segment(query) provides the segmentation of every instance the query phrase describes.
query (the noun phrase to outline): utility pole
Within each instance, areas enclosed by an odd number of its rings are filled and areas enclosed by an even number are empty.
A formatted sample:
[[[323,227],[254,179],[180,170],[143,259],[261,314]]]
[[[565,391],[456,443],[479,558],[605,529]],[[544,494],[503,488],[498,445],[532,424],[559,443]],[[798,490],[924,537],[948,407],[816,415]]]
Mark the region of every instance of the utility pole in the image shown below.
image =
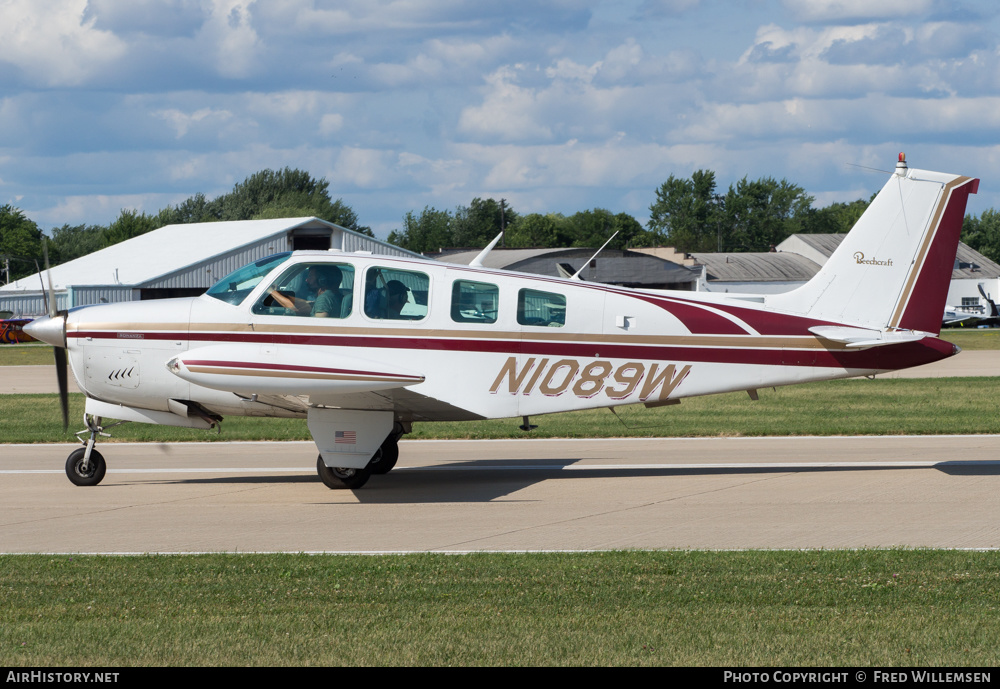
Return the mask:
[[[501,219],[501,231],[502,235],[501,242],[501,248],[505,248],[505,207],[506,203],[505,199],[501,199],[500,203]]]

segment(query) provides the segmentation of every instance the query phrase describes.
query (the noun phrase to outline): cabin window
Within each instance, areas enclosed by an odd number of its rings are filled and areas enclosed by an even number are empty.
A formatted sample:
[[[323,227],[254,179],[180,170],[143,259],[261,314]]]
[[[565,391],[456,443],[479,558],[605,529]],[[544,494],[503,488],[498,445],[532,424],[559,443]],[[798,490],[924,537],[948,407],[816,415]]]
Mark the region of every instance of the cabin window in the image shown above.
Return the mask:
[[[451,308],[451,316],[453,321],[464,323],[468,322],[479,323],[493,323],[497,322],[498,287],[492,284],[461,280],[456,280],[453,284]]]
[[[291,256],[291,252],[285,252],[267,257],[245,266],[228,275],[218,282],[206,292],[207,295],[231,304],[240,304],[268,273]]]
[[[518,294],[517,323],[524,325],[551,327],[561,327],[565,324],[566,304],[566,297],[559,294],[527,289],[521,289]]]
[[[323,263],[301,263],[293,266],[272,283],[252,309],[257,314],[343,319],[351,314],[353,305],[354,267],[348,264]]]
[[[426,316],[428,309],[429,279],[427,275],[419,272],[399,270],[382,267],[371,267],[366,271],[364,312],[370,318],[396,320],[420,320]]]

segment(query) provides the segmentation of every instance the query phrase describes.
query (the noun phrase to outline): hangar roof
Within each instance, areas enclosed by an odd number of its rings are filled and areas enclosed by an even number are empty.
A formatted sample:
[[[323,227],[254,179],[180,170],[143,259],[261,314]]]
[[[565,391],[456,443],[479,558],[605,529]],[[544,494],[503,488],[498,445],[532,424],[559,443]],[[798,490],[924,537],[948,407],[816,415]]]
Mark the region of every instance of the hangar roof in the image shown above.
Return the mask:
[[[777,246],[779,252],[785,253],[792,252],[804,255],[821,264],[831,256],[846,235],[842,234],[802,234],[793,234]],[[955,265],[951,279],[979,279],[1000,277],[1000,266],[966,244],[959,241]]]
[[[304,217],[242,221],[230,221],[168,225],[51,268],[53,286],[59,290],[71,287],[98,285],[143,286],[222,255],[237,253],[241,248],[267,241],[271,237],[278,239],[291,230],[334,230],[382,245],[386,244],[317,218]],[[41,284],[37,273],[0,287],[2,291],[37,291]],[[286,250],[286,244],[277,242],[272,253]],[[393,253],[412,254],[392,245]]]
[[[636,286],[645,285],[653,286],[696,282],[700,271],[674,263],[652,255],[627,250],[605,249],[582,271],[581,276],[584,280],[608,284]],[[595,248],[495,249],[487,255],[483,263],[484,267],[506,269],[543,275],[560,276],[559,264],[575,272],[594,256]],[[436,258],[442,262],[469,264],[482,250],[442,254]]]
[[[765,253],[692,253],[697,262],[707,267],[707,279],[731,282],[773,282],[808,281],[821,269],[817,263],[799,254],[788,252],[767,252]]]

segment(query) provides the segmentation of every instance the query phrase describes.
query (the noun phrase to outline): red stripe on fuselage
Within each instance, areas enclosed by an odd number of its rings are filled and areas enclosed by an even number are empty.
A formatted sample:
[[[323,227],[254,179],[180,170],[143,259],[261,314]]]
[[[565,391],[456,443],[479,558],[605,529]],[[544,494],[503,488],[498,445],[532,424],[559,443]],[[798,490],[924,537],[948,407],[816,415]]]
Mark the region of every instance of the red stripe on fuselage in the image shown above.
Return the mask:
[[[699,347],[680,345],[642,345],[504,340],[453,339],[426,337],[391,337],[340,335],[305,335],[262,333],[201,333],[143,332],[144,339],[202,342],[228,342],[338,347],[517,354],[572,357],[582,359],[636,359],[754,365],[820,367],[895,370],[930,363],[953,355],[953,349],[950,343],[934,338],[861,350],[793,349],[757,349],[750,347]],[[66,334],[71,338],[117,339],[117,331],[78,331]]]

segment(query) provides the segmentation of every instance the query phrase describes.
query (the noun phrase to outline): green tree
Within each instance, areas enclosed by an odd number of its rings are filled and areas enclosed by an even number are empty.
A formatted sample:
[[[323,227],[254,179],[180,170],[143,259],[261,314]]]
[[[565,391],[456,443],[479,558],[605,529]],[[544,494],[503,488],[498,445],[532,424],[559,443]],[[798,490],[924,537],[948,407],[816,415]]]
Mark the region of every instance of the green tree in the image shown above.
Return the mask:
[[[1000,262],[1000,213],[992,208],[988,208],[979,217],[968,215],[964,219],[961,238],[969,246],[995,262]]]
[[[763,178],[752,181],[745,177],[729,189],[722,202],[725,219],[722,228],[723,249],[747,251],[765,251],[801,229],[802,219],[810,208],[814,198],[805,193],[804,189],[785,180],[777,181],[772,178]]]
[[[183,224],[215,221],[220,219],[221,213],[221,204],[207,200],[203,193],[198,193],[176,206],[169,206],[159,211],[156,217],[158,227],[173,224]]]
[[[64,263],[75,259],[98,250],[103,247],[103,236],[107,228],[97,225],[73,225],[65,224],[61,227],[53,229],[49,252],[52,264]]]
[[[510,248],[544,248],[567,247],[572,245],[573,239],[566,217],[561,214],[554,213],[544,214],[533,213],[517,217],[516,221],[508,226],[505,237],[505,245]]]
[[[36,272],[35,265],[36,260],[41,264],[42,250],[41,245],[43,234],[35,222],[27,218],[22,210],[7,204],[0,207],[0,269],[4,270],[4,278],[12,281]]]
[[[157,228],[156,218],[132,209],[122,209],[118,217],[101,235],[101,249],[135,237]]]
[[[419,215],[409,212],[404,216],[403,227],[401,231],[392,231],[387,239],[391,243],[414,252],[430,252],[455,245],[452,229],[453,218],[449,211],[440,211],[431,207],[425,207]]]
[[[605,209],[597,208],[575,213],[567,219],[568,230],[572,237],[572,246],[599,248],[610,238],[615,235],[608,248],[623,249],[629,246],[646,245],[650,241],[650,236],[632,216],[626,213],[614,214]]]
[[[476,197],[468,207],[460,206],[456,211],[452,223],[453,246],[460,247],[484,247],[498,235],[502,229],[516,223],[518,216],[505,202],[501,211],[501,203],[491,198],[483,199]]]
[[[802,225],[797,232],[810,233],[846,233],[851,229],[867,208],[870,202],[861,199],[848,203],[836,202],[820,209],[810,208],[801,217]]]
[[[715,172],[708,170],[697,170],[688,180],[671,175],[656,191],[656,200],[650,207],[650,221],[647,228],[652,235],[646,238],[651,243],[671,245],[682,251],[716,251],[720,226],[723,221],[720,200],[716,193]]]
[[[193,196],[176,206],[169,206],[158,213],[155,220],[158,227],[171,224],[294,217],[316,217],[369,236],[375,236],[369,227],[360,225],[356,213],[340,199],[333,200],[329,193],[329,183],[324,179],[315,179],[306,171],[286,167],[280,170],[265,169],[251,175],[242,182],[235,185],[232,191],[209,201],[201,192]]]

